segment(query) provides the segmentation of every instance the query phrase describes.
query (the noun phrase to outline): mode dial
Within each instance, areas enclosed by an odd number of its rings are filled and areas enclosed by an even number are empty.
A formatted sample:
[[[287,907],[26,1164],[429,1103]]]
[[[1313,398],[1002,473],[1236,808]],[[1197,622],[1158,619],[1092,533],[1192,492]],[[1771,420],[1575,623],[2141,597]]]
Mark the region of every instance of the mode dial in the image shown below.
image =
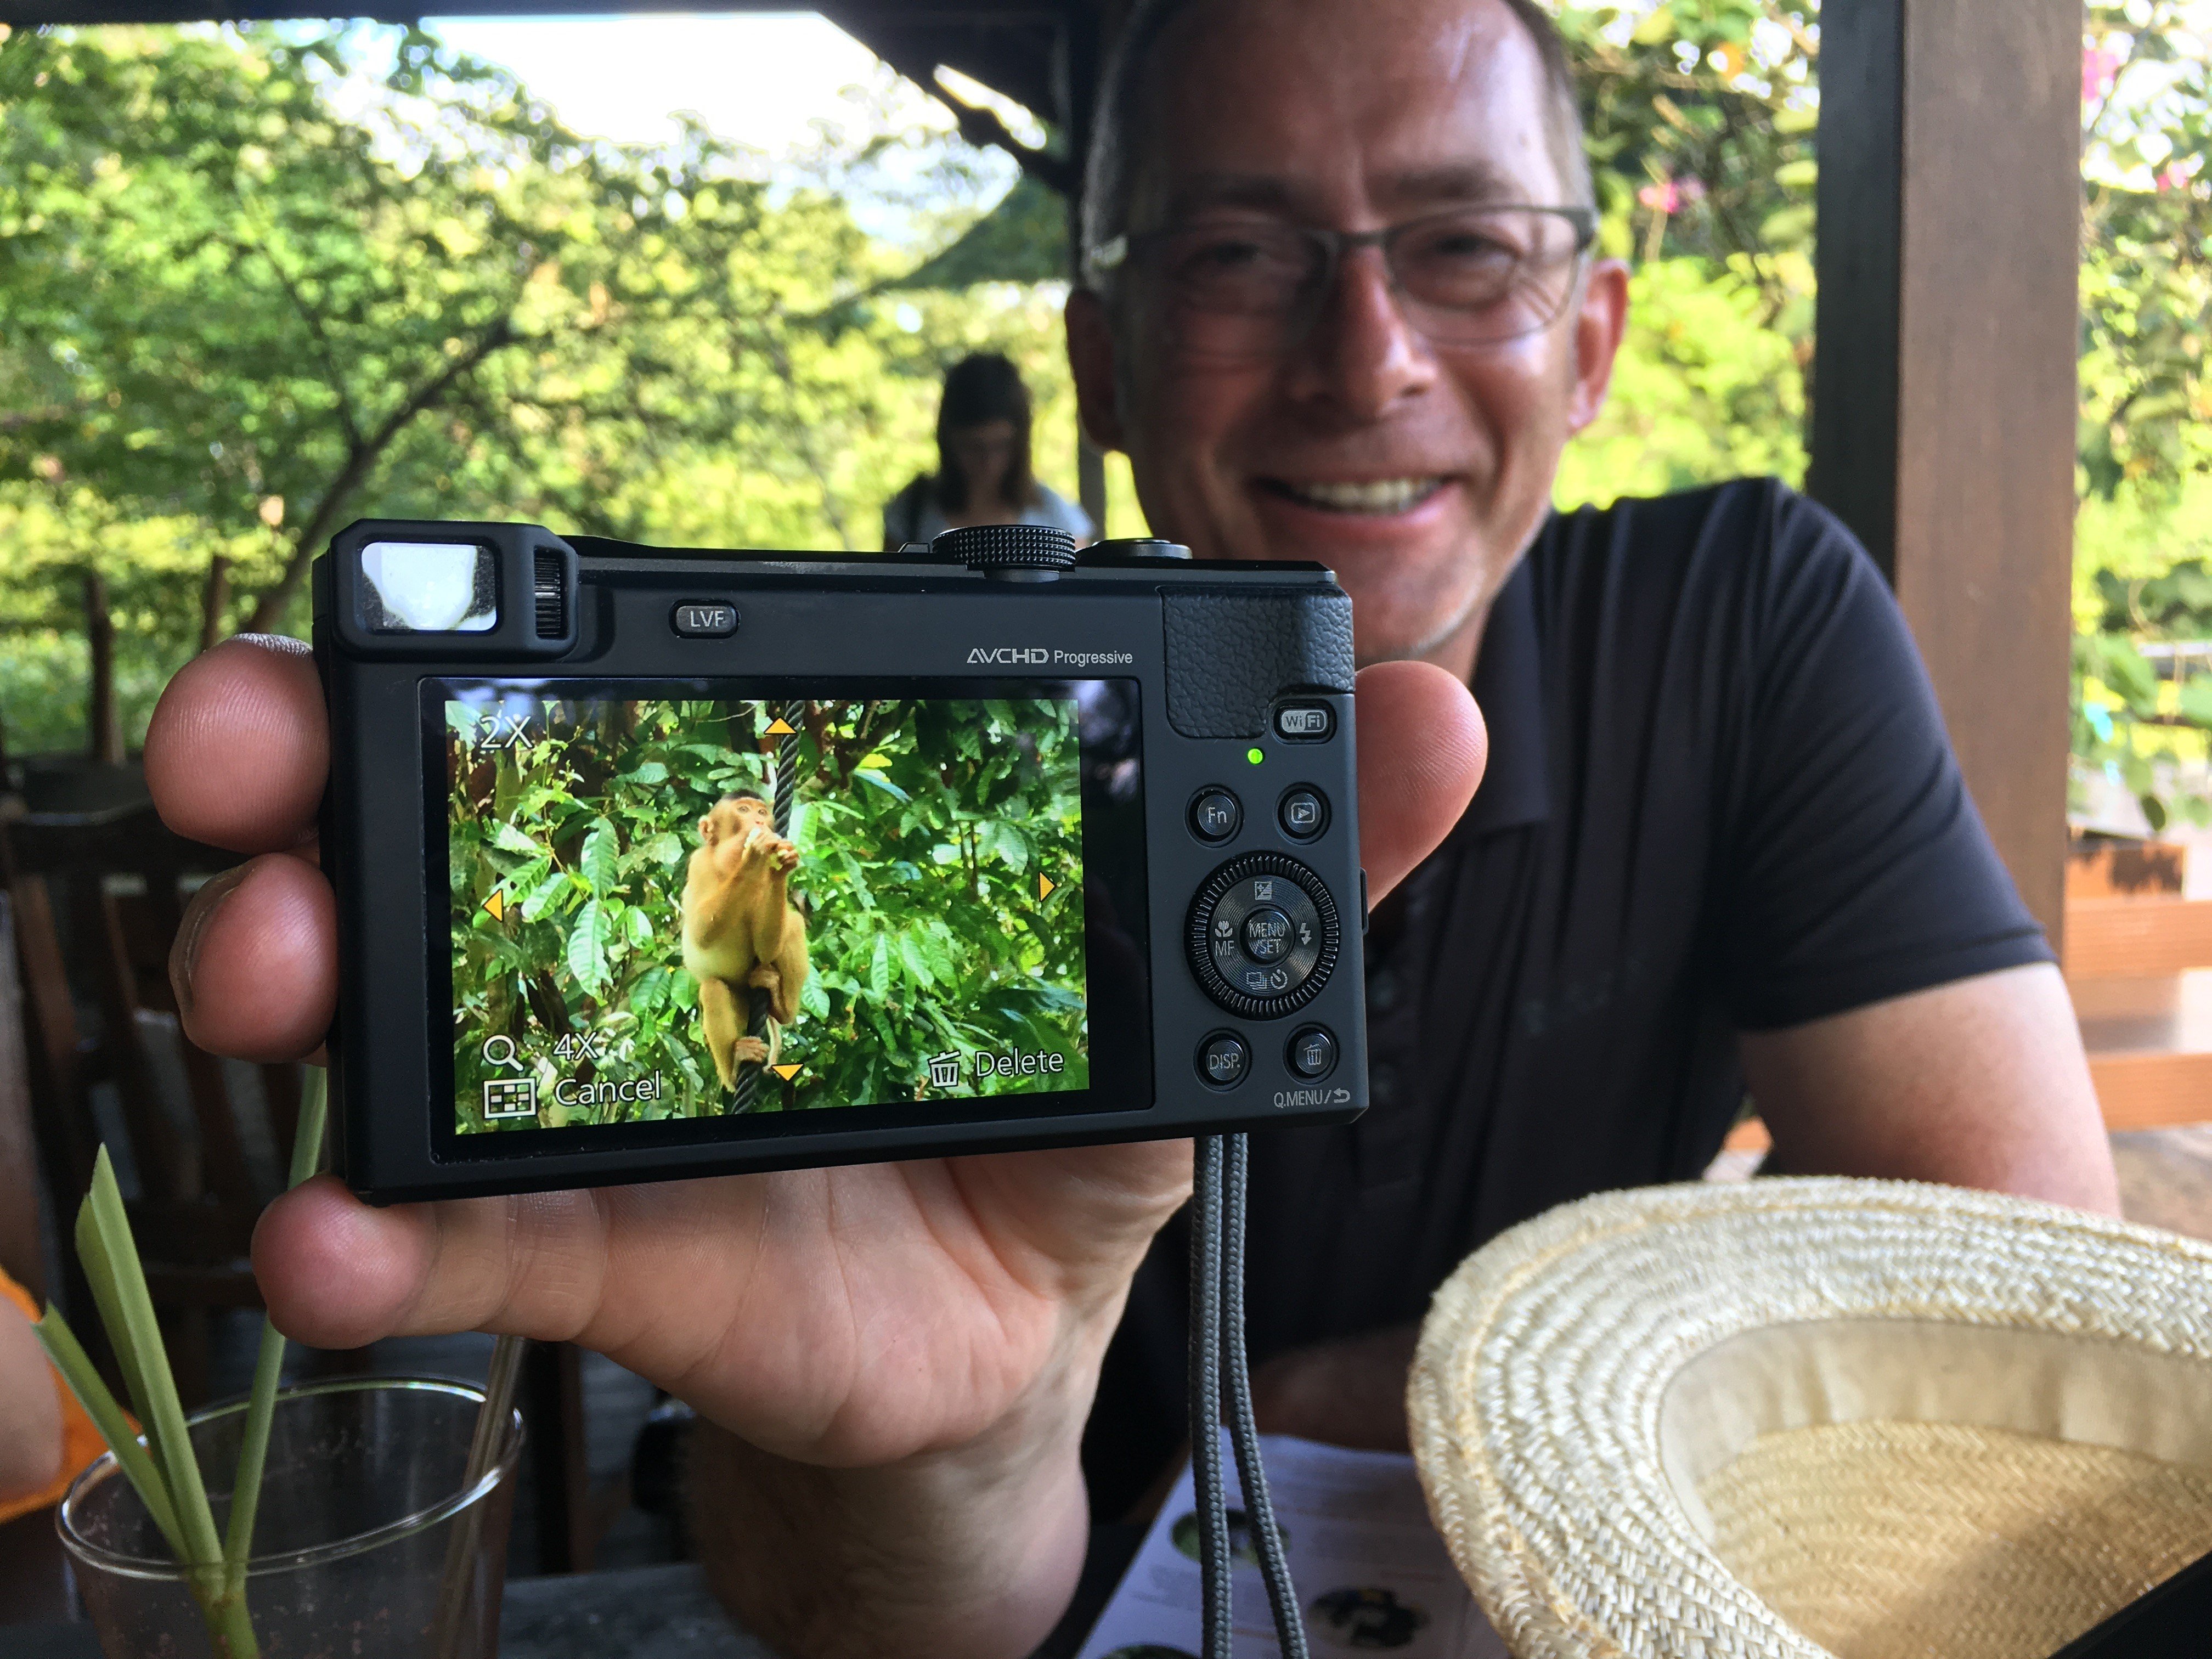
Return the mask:
[[[1317,996],[1336,965],[1340,946],[1339,916],[1334,901],[1317,873],[1297,860],[1275,853],[1246,854],[1218,868],[1200,888],[1187,921],[1186,944],[1192,970],[1214,1003],[1246,1019],[1273,1018],[1295,1012]]]
[[[1075,564],[1074,538],[1068,532],[1055,526],[1031,525],[981,525],[949,529],[934,538],[930,546],[935,558],[979,571],[1062,571]]]

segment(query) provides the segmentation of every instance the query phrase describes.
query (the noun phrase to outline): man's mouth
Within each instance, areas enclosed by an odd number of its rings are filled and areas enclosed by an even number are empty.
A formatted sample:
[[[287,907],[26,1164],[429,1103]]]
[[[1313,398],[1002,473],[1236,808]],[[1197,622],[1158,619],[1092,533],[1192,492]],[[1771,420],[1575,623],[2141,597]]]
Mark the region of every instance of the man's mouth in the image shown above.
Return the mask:
[[[1351,514],[1389,515],[1407,513],[1442,489],[1449,480],[1443,477],[1431,476],[1357,482],[1295,483],[1279,480],[1265,480],[1267,489],[1300,504],[1326,511]]]

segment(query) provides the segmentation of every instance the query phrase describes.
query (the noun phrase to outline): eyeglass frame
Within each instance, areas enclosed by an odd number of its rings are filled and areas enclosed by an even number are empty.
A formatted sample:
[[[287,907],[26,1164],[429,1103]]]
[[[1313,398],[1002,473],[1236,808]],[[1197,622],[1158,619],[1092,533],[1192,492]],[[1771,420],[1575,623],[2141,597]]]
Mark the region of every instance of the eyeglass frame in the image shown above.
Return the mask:
[[[1323,306],[1335,289],[1347,253],[1369,246],[1381,251],[1392,289],[1408,323],[1413,321],[1407,302],[1426,305],[1407,294],[1390,254],[1391,241],[1409,229],[1461,214],[1517,212],[1539,214],[1564,220],[1576,234],[1569,263],[1578,266],[1595,242],[1599,224],[1599,213],[1592,207],[1520,203],[1467,204],[1420,215],[1371,231],[1349,232],[1326,227],[1279,222],[1282,227],[1322,247],[1326,259],[1315,293]],[[1109,283],[1142,247],[1189,231],[1194,226],[1176,225],[1138,234],[1119,233],[1089,254],[1084,263],[1093,288],[1105,287],[1097,277],[1103,271]],[[1498,344],[1531,335],[1550,326],[1568,307],[1564,300],[1559,310],[1531,327],[1478,343]],[[1293,340],[1286,340],[1279,349],[1290,350],[1310,331],[1322,313],[1318,306]]]

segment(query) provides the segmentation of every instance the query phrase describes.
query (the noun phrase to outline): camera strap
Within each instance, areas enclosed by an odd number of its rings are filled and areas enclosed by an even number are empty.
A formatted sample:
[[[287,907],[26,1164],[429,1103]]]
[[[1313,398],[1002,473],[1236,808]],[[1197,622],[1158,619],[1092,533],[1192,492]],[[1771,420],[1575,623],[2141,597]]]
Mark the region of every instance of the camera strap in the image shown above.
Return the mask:
[[[1244,1328],[1244,1244],[1249,1160],[1248,1138],[1242,1133],[1198,1138],[1196,1144],[1191,1239],[1189,1389],[1194,1486],[1200,1528],[1204,1659],[1231,1659],[1233,1566],[1221,1436],[1224,1405],[1248,1528],[1262,1571],[1282,1659],[1307,1659],[1305,1632],[1266,1482],[1251,1399]]]

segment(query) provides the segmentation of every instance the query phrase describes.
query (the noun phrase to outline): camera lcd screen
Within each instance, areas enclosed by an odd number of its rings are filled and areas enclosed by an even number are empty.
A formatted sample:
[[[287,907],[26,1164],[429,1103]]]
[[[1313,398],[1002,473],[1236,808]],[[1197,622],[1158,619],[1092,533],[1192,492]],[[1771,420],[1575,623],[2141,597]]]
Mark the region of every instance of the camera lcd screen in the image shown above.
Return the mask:
[[[445,679],[423,684],[422,710],[450,925],[431,965],[450,987],[453,1152],[465,1157],[543,1144],[696,1136],[711,1119],[726,1133],[772,1133],[822,1123],[824,1111],[854,1127],[1149,1104],[1139,688],[1133,681],[767,684]]]

